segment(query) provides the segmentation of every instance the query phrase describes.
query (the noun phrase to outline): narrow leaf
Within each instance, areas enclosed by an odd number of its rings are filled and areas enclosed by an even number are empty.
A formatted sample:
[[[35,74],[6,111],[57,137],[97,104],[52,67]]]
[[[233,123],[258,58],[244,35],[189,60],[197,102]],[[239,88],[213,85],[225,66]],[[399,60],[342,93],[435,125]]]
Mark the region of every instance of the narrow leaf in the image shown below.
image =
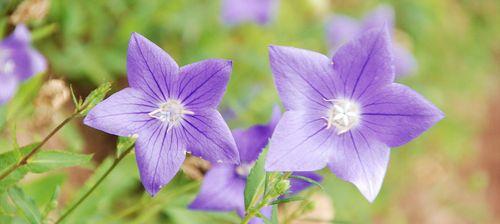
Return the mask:
[[[119,137],[118,139],[116,156],[118,157],[125,151],[134,144],[137,138],[137,136],[133,136],[131,137]]]
[[[249,175],[248,175],[246,184],[244,192],[244,197],[245,209],[248,210],[249,206],[253,203],[254,199],[255,201],[259,195],[258,189],[263,187],[263,186],[265,182],[266,173],[264,169],[265,158],[267,153],[267,149],[265,149],[260,155],[254,166],[250,171]]]
[[[36,143],[29,145],[0,154],[0,173],[19,162],[19,154],[23,156],[29,153],[32,149],[36,147],[39,143]],[[11,173],[6,177],[0,181],[0,193],[4,192],[8,188],[16,183],[24,177],[29,170],[27,166],[24,166],[17,169]]]
[[[111,84],[110,82],[106,82],[98,87],[98,88],[92,91],[85,99],[83,103],[84,108],[80,113],[81,115],[85,115],[95,106],[103,100],[106,95],[111,89]]]
[[[91,159],[93,155],[87,155],[70,152],[56,150],[54,151],[41,151],[31,159],[28,161],[28,165],[31,171],[37,173],[46,172],[52,169],[67,167],[83,165],[88,163]]]
[[[310,178],[302,176],[295,175],[291,175],[290,178],[295,179],[301,180],[317,186],[321,188],[323,190],[324,190],[323,186],[318,182]]]
[[[276,205],[278,204],[291,202],[296,201],[300,201],[305,199],[304,197],[298,196],[293,196],[289,197],[278,199],[274,201],[271,202],[270,205]]]
[[[33,111],[32,103],[37,95],[39,90],[43,83],[43,75],[36,75],[29,79],[21,85],[15,96],[11,99],[8,105],[6,119],[10,122],[13,118],[17,118],[28,115]]]
[[[273,205],[272,207],[272,211],[271,220],[272,224],[279,224],[278,215],[278,205]]]
[[[14,187],[9,189],[9,196],[11,200],[15,205],[17,207],[18,211],[23,218],[30,223],[42,223],[41,213],[40,212],[36,206],[35,202],[28,196],[24,194],[24,193],[21,189],[17,187]]]

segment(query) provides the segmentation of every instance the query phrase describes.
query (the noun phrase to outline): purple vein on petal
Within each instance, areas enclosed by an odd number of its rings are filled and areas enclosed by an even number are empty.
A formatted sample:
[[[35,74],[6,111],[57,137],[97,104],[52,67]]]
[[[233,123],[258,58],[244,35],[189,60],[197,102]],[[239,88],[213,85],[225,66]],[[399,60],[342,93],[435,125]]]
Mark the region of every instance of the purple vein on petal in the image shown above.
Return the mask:
[[[181,100],[184,102],[188,99],[200,88],[204,85],[217,74],[222,70],[225,69],[226,66],[224,66],[212,74],[204,81],[199,85],[187,96],[183,99]],[[189,104],[199,98],[196,98],[192,100],[189,102],[184,104]]]
[[[370,61],[375,48],[381,36],[380,33],[384,31],[384,29],[382,29],[379,31],[379,35],[377,35],[377,39],[376,39],[371,47],[368,55],[366,60],[365,61],[359,74],[358,75],[354,86],[350,97],[352,99],[355,92],[360,79],[363,74],[366,67],[369,61]]]
[[[188,121],[187,120],[183,120],[187,123],[192,127],[198,132],[204,136],[209,140],[222,149],[224,149],[226,148],[220,145],[214,140],[206,135],[205,133],[200,130],[195,126]]]
[[[141,57],[145,63],[147,68],[151,75],[157,87],[163,96],[163,100],[166,100],[167,98],[164,94],[157,81],[154,74],[151,69],[149,65],[149,64],[144,56],[142,51],[141,46],[138,41],[136,36],[133,36],[140,54],[141,54]],[[144,81],[153,94],[157,97],[157,100],[161,100],[162,98],[156,94],[156,91],[153,91],[149,84],[145,79],[143,76],[141,76]]]
[[[168,124],[167,126],[166,131],[163,137],[162,142],[160,147],[160,151],[158,156],[159,156],[156,162],[155,169],[153,175],[152,185],[153,184],[154,184],[156,179],[158,166],[160,161],[162,157],[162,152],[164,148],[165,140],[168,134]],[[173,131],[174,130],[170,131],[171,135],[170,139],[173,139]],[[171,149],[172,144],[170,142],[168,150],[169,152]]]
[[[297,71],[295,67],[291,66],[290,67],[287,63],[283,63],[284,61],[285,60],[280,57],[276,58],[273,59],[276,60],[280,62],[282,64],[286,65],[291,69],[304,81],[313,89],[320,95],[325,99],[329,99],[326,97],[316,88],[306,79]],[[328,88],[331,92],[330,88],[327,87],[327,90]]]

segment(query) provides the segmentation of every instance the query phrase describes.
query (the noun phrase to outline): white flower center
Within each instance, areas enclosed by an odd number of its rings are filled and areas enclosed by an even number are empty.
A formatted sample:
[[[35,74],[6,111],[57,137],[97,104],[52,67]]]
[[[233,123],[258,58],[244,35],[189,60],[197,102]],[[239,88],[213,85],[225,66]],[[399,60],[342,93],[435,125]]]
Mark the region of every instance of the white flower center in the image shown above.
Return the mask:
[[[323,118],[327,121],[327,130],[333,126],[338,130],[337,133],[339,135],[344,133],[348,131],[354,127],[359,124],[360,116],[360,108],[357,103],[350,100],[344,99],[336,99],[332,100],[327,100],[333,103],[329,110],[328,108],[327,116]]]
[[[185,114],[193,115],[195,113],[193,112],[185,109],[181,102],[177,100],[173,99],[169,99],[164,103],[159,106],[159,108],[149,113],[149,116],[157,119],[163,122],[166,122],[171,125],[174,126],[178,125],[183,118]]]
[[[254,166],[255,162],[251,163],[244,163],[236,167],[236,172],[239,176],[243,177],[247,177],[249,174],[252,167]]]
[[[10,58],[10,54],[9,51],[2,49],[0,49],[0,73],[5,74],[9,74],[13,73],[15,68],[15,64],[13,60]]]

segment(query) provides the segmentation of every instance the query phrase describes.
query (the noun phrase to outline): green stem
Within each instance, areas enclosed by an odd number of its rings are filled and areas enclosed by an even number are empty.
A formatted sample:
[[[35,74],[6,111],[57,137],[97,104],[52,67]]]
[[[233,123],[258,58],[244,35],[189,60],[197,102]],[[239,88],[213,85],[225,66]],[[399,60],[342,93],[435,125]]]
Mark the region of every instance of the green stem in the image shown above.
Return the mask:
[[[120,162],[125,156],[129,154],[134,147],[134,145],[132,145],[124,151],[120,156],[115,159],[113,163],[110,167],[90,189],[85,195],[84,195],[70,208],[54,223],[57,224],[61,222],[70,214],[88,197],[103,181]]]
[[[145,208],[149,210],[151,208],[158,205],[164,203],[162,202],[167,201],[171,198],[176,196],[181,195],[200,186],[198,182],[193,182],[178,188],[174,189],[170,192],[168,194],[160,195],[158,197],[148,201],[142,200],[138,203],[126,209],[115,215],[113,215],[98,223],[111,223],[116,220],[126,217],[140,210]],[[148,195],[148,199],[152,198]]]
[[[18,163],[14,164],[5,170],[0,174],[0,180],[4,179],[17,169],[27,164],[29,159],[36,154],[47,141],[63,127],[73,119],[78,116],[80,111],[75,111],[72,115],[67,118],[54,129],[44,138],[42,142],[35,147],[32,151],[23,157],[22,158]]]
[[[262,199],[256,206],[252,207],[252,205],[249,206],[250,208],[247,213],[245,217],[243,219],[241,223],[244,224],[248,224],[252,218],[254,218],[259,213],[262,208],[270,204],[270,201],[277,196],[272,193],[269,193],[264,195]],[[270,185],[274,186],[282,180],[287,179],[291,176],[291,172],[285,172],[281,177],[277,178],[277,180],[272,182]],[[257,191],[261,191],[264,192],[264,189],[268,186],[265,186],[261,185]],[[271,188],[270,192],[273,190]]]

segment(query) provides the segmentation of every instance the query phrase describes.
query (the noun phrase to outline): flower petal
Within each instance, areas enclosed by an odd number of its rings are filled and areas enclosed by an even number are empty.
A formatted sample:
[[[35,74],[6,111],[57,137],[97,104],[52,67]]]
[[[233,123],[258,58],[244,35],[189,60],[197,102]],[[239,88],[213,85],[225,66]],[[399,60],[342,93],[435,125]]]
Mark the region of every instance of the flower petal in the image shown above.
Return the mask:
[[[399,44],[395,43],[393,49],[394,56],[395,72],[398,77],[409,75],[415,73],[418,67],[417,62],[412,53],[405,48]]]
[[[179,90],[176,97],[178,99],[185,105],[190,108],[216,108],[220,102],[225,91],[232,69],[232,62],[228,60],[214,59],[210,59],[183,66],[180,70],[178,85]]]
[[[276,10],[278,1],[274,0],[254,0],[250,1],[246,0],[224,0],[222,3],[222,19],[226,24],[232,25],[245,22],[254,22],[263,25],[269,22],[272,18],[273,14]]]
[[[12,34],[7,37],[2,41],[2,45],[6,45],[17,48],[20,48],[29,46],[31,41],[31,35],[28,29],[24,24],[20,24],[19,26],[18,24]]]
[[[332,142],[334,131],[326,129],[326,123],[321,117],[321,115],[297,111],[286,111],[279,122],[274,132],[270,141],[270,147],[267,155],[265,167],[266,171],[311,171],[320,169],[327,165],[329,156],[332,151]]]
[[[393,7],[387,4],[381,4],[373,10],[366,15],[363,19],[362,24],[362,28],[364,31],[375,28],[383,27],[384,25],[388,27],[391,34],[394,28],[395,12]]]
[[[269,140],[280,117],[281,117],[279,107],[275,107],[270,121],[266,124],[260,125],[255,125],[249,128],[244,130],[240,129],[236,129],[232,131],[240,156],[241,162],[247,163],[251,163],[257,160],[258,156],[267,145]]]
[[[334,15],[329,21],[326,28],[327,34],[327,39],[331,52],[335,52],[341,45],[352,39],[360,33],[360,26],[359,22],[355,19],[351,17],[343,15]]]
[[[15,65],[14,70],[14,74],[21,80],[25,80],[39,73],[44,72],[47,68],[47,64],[45,59],[39,52],[35,50],[30,47],[23,47],[25,48],[13,49],[12,48],[11,57]]]
[[[337,137],[334,149],[335,149],[330,158],[329,167],[334,174],[339,178],[354,184],[365,197],[371,202],[375,199],[379,192],[386,172],[391,149],[371,136],[357,130],[353,130]]]
[[[336,94],[336,88],[340,88],[341,84],[337,78],[332,67],[331,61],[325,56],[315,52],[291,47],[269,46],[269,53],[271,66],[278,92],[284,105],[287,110],[309,109],[324,110],[329,103],[325,100],[334,98]]]
[[[373,29],[364,33],[359,37],[347,43],[338,50],[333,58],[333,67],[344,83],[342,91],[344,98],[353,99],[360,99],[367,93],[372,92],[377,89],[394,81],[394,72],[392,58],[390,37],[386,26],[382,29]]]
[[[193,155],[200,157],[214,163],[229,163],[238,164],[240,159],[235,142],[227,125],[218,111],[211,109],[200,111],[194,111],[194,115],[187,115],[181,124],[182,126],[182,133],[186,142],[188,151],[192,152]]]
[[[290,179],[290,191],[292,194],[296,194],[305,189],[311,186],[311,183],[307,182],[303,180],[297,179]],[[314,172],[293,172],[293,175],[298,176],[309,178],[318,182],[321,182],[323,178],[322,177],[321,175],[317,174]]]
[[[238,177],[235,173],[235,167],[232,165],[217,165],[208,171],[204,178],[200,191],[194,201],[189,205],[189,209],[212,211],[227,211],[240,210],[244,211],[244,197],[243,199],[245,184],[246,180]]]
[[[367,131],[373,132],[377,139],[391,147],[394,147],[402,145],[417,137],[444,117],[443,113],[431,103],[410,88],[400,84],[394,83],[373,94],[371,98],[367,99],[362,107],[362,122],[360,125]]]
[[[133,33],[130,39],[127,55],[127,67],[128,81],[130,86],[141,90],[147,95],[159,102],[163,102],[172,95],[175,91],[173,84],[179,71],[179,68],[176,62],[168,54],[155,44],[144,37],[137,33]]]
[[[18,87],[18,80],[15,76],[9,75],[5,75],[1,76],[3,74],[0,74],[1,80],[0,81],[0,105],[4,104],[14,96]]]
[[[176,175],[185,159],[185,144],[177,128],[169,129],[168,125],[158,122],[147,128],[143,129],[139,132],[139,136],[136,142],[136,159],[138,166],[142,183],[150,195],[153,196]]]
[[[18,78],[20,80],[24,80],[32,76],[45,71],[47,67],[46,59],[36,50],[31,46],[31,36],[29,31],[26,26],[22,25],[18,25],[12,34],[3,40],[0,44],[0,51],[4,51],[7,53],[7,57],[11,59],[14,64],[14,73]]]
[[[127,136],[135,134],[141,129],[152,124],[150,124],[159,122],[158,120],[149,116],[148,113],[156,109],[153,103],[141,92],[132,88],[125,88],[109,97],[94,107],[83,120],[85,124],[92,127],[111,134],[122,136]]]

